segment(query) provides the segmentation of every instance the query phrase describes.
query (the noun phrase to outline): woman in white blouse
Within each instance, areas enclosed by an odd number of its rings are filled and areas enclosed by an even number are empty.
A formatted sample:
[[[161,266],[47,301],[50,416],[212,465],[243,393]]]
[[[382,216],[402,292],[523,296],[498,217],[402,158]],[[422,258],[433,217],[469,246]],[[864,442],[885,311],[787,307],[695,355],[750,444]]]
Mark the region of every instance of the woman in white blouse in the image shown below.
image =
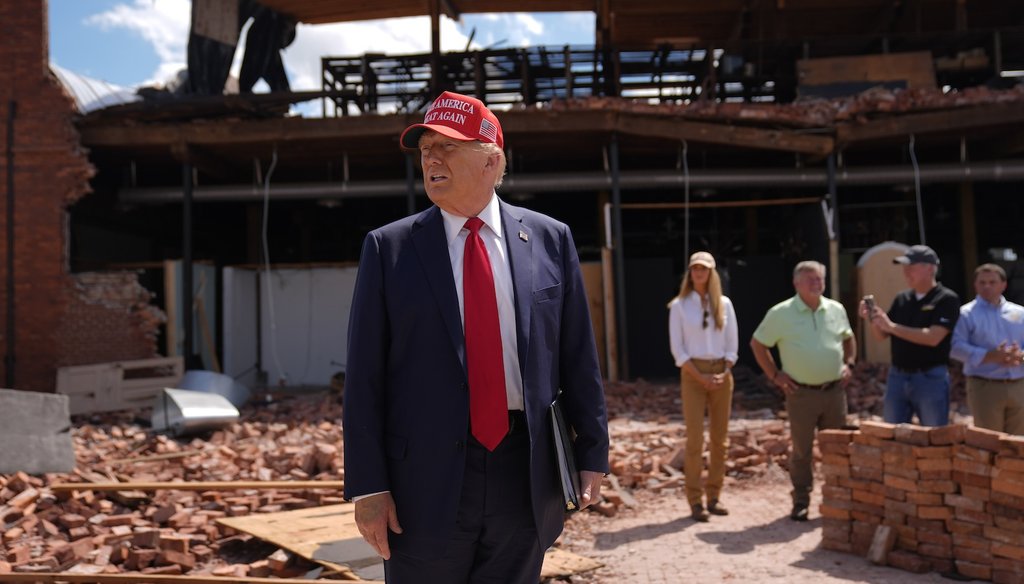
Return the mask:
[[[728,511],[719,501],[724,480],[728,438],[727,434],[734,384],[731,369],[737,359],[738,339],[735,311],[729,298],[723,295],[714,257],[708,252],[700,251],[692,255],[678,295],[668,304],[671,349],[676,365],[681,371],[681,389],[684,419],[687,431],[684,466],[686,495],[695,520],[705,522],[709,520],[709,514],[727,515]],[[706,485],[707,509],[703,504],[704,489],[701,484],[705,409],[708,413],[710,460]]]

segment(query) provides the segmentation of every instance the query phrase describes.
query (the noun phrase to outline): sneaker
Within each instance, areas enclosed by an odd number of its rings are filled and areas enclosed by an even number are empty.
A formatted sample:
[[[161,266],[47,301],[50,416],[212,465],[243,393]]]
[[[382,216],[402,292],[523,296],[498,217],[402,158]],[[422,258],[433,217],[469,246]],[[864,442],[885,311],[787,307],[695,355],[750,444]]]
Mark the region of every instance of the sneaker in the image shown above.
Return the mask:
[[[790,515],[790,519],[796,521],[808,521],[808,505],[806,504],[796,503],[798,504],[794,504],[792,511]]]
[[[729,515],[728,509],[721,505],[717,499],[712,499],[708,501],[707,511],[711,514],[715,515],[724,516]]]
[[[693,519],[698,522],[708,522],[710,517],[701,504],[695,504],[691,506],[692,516]]]

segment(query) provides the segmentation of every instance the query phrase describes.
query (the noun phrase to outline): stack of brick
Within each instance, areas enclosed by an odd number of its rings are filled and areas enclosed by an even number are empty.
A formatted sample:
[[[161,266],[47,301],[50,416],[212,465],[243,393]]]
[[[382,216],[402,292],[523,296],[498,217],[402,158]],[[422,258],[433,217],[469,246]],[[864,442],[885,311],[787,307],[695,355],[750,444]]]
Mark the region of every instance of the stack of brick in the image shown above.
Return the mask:
[[[825,479],[821,512],[823,519],[823,548],[864,555],[880,540],[893,546],[884,557],[888,565],[913,572],[954,572],[968,577],[1000,583],[1021,582],[1024,577],[1024,438],[961,425],[932,428],[864,421],[859,430],[830,430],[819,433]],[[891,541],[885,542],[885,534],[891,534]]]

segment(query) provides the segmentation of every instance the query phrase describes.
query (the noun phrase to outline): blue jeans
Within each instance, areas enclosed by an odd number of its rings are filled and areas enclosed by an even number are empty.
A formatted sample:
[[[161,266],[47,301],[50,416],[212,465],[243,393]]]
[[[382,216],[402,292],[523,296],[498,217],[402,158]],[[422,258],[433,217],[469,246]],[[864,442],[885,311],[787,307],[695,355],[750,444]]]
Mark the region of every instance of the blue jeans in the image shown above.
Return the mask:
[[[921,426],[940,426],[949,424],[950,388],[948,369],[944,364],[921,372],[906,372],[894,366],[890,367],[884,399],[884,420],[889,423],[909,423],[915,413]]]

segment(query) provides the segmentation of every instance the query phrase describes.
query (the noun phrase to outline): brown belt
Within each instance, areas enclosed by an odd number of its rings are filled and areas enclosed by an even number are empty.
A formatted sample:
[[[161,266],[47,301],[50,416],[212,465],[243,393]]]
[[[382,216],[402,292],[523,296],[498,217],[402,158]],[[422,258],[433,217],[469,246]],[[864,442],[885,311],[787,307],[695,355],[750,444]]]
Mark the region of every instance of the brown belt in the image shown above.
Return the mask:
[[[801,383],[794,381],[796,386],[802,388],[819,391],[822,391],[830,389],[840,382],[840,380],[835,380],[817,385],[810,385]]]
[[[989,378],[978,376],[966,376],[970,379],[986,382],[997,383],[1004,383],[1008,384],[1013,383],[1024,381],[1024,378],[1008,379],[997,379]]]
[[[715,359],[705,359],[691,358],[690,360],[696,364],[715,365],[723,364],[727,361],[723,358]]]

